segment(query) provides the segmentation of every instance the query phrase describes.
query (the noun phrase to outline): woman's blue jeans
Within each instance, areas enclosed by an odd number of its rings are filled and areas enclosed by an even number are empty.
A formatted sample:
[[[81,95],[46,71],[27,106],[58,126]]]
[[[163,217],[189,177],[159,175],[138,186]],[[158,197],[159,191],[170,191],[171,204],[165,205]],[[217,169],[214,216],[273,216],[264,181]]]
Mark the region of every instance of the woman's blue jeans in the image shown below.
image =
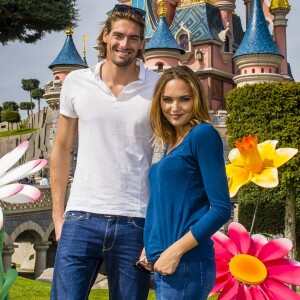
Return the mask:
[[[209,294],[215,284],[216,272],[215,262],[214,259],[207,259],[197,262],[180,262],[174,274],[170,275],[162,275],[156,272],[154,274],[154,280],[156,300],[200,300],[207,300]]]
[[[143,237],[144,219],[119,216],[108,216],[82,212],[72,211],[67,213],[63,227],[61,238],[59,242],[56,256],[52,286],[51,297],[52,300],[83,300],[88,299],[88,295],[98,273],[100,265],[104,260],[107,273],[110,293],[109,299],[114,300],[146,300],[148,295],[150,276],[137,270],[132,265],[139,259],[143,246]]]

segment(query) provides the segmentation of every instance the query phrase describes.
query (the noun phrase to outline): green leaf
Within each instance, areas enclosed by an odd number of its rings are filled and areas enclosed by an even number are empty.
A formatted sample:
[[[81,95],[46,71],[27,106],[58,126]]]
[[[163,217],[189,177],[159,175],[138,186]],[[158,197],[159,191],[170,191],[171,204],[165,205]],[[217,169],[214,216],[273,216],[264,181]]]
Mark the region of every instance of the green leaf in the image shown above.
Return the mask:
[[[17,273],[16,269],[8,269],[6,273],[6,276],[4,284],[0,292],[0,300],[8,300],[8,294],[9,290],[15,281],[18,275],[18,271]]]

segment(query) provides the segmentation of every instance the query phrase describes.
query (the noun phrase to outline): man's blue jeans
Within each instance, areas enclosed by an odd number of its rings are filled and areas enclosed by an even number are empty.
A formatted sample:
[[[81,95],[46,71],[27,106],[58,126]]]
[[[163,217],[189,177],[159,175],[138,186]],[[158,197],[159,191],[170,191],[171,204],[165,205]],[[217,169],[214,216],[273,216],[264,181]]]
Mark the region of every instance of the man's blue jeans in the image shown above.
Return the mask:
[[[55,263],[51,295],[51,300],[83,300],[88,299],[88,295],[98,273],[100,265],[104,260],[106,268],[110,293],[109,299],[114,300],[146,300],[148,295],[150,276],[137,270],[132,265],[139,259],[143,246],[143,237],[144,219],[121,216],[109,216],[83,212],[72,211],[67,212],[60,240],[58,246]]]
[[[207,300],[208,296],[214,285],[216,276],[216,268],[214,259],[207,259],[197,262],[180,262],[174,274],[170,275],[162,275],[157,272],[154,273],[154,280],[156,300],[169,300],[173,299],[180,300]]]

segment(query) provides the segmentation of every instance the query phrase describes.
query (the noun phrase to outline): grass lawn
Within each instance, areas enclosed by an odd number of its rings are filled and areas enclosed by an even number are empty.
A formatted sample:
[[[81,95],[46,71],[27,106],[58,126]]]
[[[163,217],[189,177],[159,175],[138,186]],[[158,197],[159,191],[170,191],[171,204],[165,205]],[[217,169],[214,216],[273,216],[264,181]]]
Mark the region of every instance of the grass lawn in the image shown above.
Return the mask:
[[[34,129],[21,129],[17,130],[9,131],[0,132],[0,137],[13,136],[17,135],[21,135],[33,132],[37,130],[38,129],[32,128]]]
[[[48,283],[41,282],[28,279],[18,276],[16,281],[12,287],[10,291],[10,300],[49,300],[50,294],[51,285]],[[108,290],[92,290],[90,295],[89,300],[108,300]],[[155,300],[154,290],[151,290],[149,294],[148,300]],[[210,297],[209,300],[215,300],[217,297]]]

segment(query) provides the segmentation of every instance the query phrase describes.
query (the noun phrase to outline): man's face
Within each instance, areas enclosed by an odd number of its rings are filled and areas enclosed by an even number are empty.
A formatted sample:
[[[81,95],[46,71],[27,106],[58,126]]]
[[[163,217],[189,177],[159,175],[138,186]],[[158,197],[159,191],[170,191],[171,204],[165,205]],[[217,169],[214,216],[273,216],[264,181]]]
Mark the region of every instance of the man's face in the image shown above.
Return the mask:
[[[140,31],[139,25],[134,22],[127,20],[121,19],[113,23],[111,31],[108,33],[106,29],[104,29],[103,40],[106,44],[107,48],[107,59],[113,62],[116,66],[120,67],[124,67],[128,66],[134,62],[137,56],[138,51],[144,47],[144,40],[141,40]]]

